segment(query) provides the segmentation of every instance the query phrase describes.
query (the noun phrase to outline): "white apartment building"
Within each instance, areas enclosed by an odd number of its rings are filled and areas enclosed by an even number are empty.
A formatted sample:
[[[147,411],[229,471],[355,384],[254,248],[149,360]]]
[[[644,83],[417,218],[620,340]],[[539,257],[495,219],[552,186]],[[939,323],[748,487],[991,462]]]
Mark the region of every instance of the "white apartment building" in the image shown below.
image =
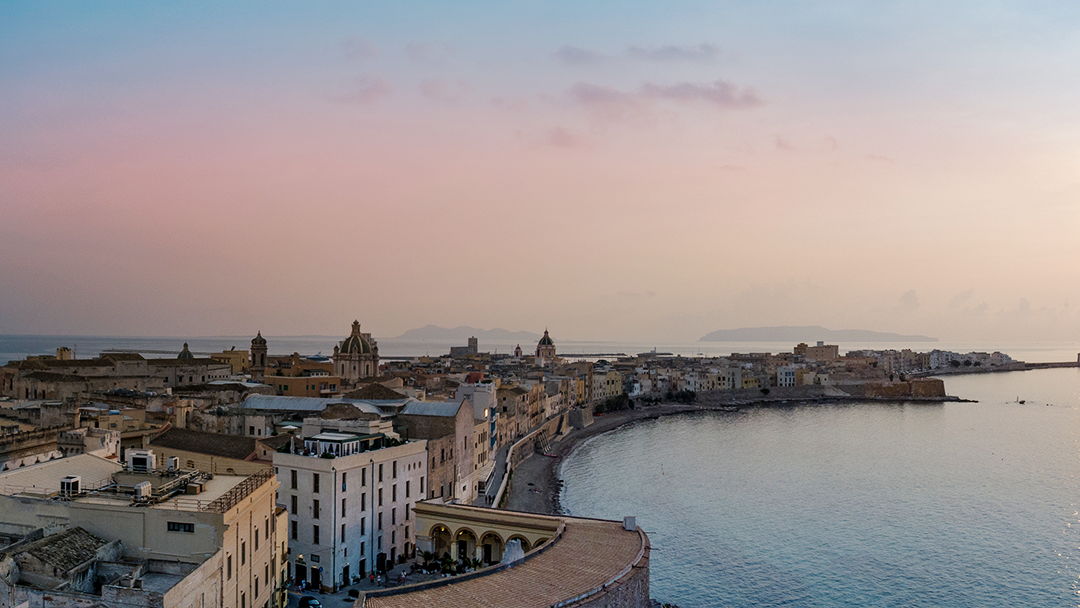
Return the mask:
[[[415,522],[411,508],[425,496],[427,471],[426,462],[426,440],[399,443],[388,421],[374,421],[369,433],[346,428],[334,430],[335,422],[347,427],[351,421],[309,419],[304,422],[303,447],[297,441],[290,453],[274,453],[274,468],[280,483],[279,500],[289,511],[288,536],[290,549],[288,570],[294,582],[304,581],[309,587],[334,590],[415,552]],[[331,427],[324,430],[310,428],[318,423]]]
[[[796,386],[797,370],[797,366],[782,366],[777,368],[777,387],[792,387]]]

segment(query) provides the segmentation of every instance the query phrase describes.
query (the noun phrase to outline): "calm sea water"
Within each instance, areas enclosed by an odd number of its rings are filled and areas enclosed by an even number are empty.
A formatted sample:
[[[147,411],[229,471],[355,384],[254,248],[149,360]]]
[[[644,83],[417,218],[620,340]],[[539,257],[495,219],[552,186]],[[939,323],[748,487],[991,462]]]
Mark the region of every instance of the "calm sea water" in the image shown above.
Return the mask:
[[[670,417],[638,423],[586,441],[562,464],[563,506],[573,515],[618,519],[632,514],[652,538],[652,596],[685,608],[720,606],[932,606],[955,607],[1078,606],[1080,597],[1080,369],[1063,369],[947,378],[948,393],[980,401],[976,404],[804,406]]]

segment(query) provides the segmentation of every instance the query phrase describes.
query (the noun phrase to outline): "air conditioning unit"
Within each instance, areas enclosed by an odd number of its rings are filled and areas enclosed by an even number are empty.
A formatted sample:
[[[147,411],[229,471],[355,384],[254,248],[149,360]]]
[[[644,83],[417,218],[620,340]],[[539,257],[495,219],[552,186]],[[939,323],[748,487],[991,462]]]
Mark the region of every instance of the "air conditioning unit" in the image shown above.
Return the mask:
[[[69,475],[61,479],[60,484],[60,494],[68,497],[79,494],[81,490],[81,476]]]
[[[156,461],[155,456],[152,450],[137,450],[133,449],[127,451],[127,460],[128,470],[134,472],[153,472],[156,468]]]
[[[185,489],[185,493],[189,495],[193,495],[200,494],[204,489],[204,485],[201,483],[188,483]]]
[[[148,480],[134,485],[134,498],[139,501],[148,500],[152,495],[152,485]]]
[[[179,471],[180,467],[180,461],[179,457],[166,457],[166,467],[169,472],[174,472]]]

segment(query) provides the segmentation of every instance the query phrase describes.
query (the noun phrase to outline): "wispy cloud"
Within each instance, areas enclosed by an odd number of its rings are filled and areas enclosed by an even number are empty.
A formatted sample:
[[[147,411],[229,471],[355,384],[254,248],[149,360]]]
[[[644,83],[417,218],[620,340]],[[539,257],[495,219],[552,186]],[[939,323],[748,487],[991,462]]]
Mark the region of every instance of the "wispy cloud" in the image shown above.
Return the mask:
[[[419,62],[427,62],[441,60],[454,56],[454,48],[449,44],[434,44],[426,42],[418,42],[406,45],[404,50],[406,56],[411,60]]]
[[[714,44],[703,43],[689,46],[665,45],[656,47],[632,45],[620,53],[610,54],[598,50],[571,45],[562,45],[551,55],[558,61],[567,65],[586,65],[618,60],[660,62],[687,62],[710,63],[716,61],[721,55],[721,49]]]
[[[972,299],[974,292],[974,288],[970,288],[957,294],[949,301],[948,306],[951,308],[957,308],[962,304]]]
[[[731,83],[721,80],[709,83],[701,84],[685,82],[673,84],[645,83],[633,91],[624,91],[610,86],[579,82],[568,89],[567,94],[572,101],[580,105],[600,109],[610,117],[623,118],[636,113],[647,112],[649,105],[660,100],[682,104],[698,103],[720,109],[743,109],[760,107],[766,103],[753,89],[740,89]]]
[[[875,154],[870,154],[865,157],[869,160],[877,162],[884,162],[891,163],[895,161],[891,158],[886,156]]]
[[[896,303],[893,309],[893,313],[906,314],[913,313],[919,309],[920,303],[914,289],[912,289],[902,294]]]
[[[367,105],[372,104],[383,98],[393,94],[394,88],[390,82],[378,76],[365,76],[354,78],[350,91],[342,95],[335,97],[336,101],[361,105]]]
[[[705,43],[693,46],[679,46],[669,45],[657,47],[630,46],[625,53],[628,58],[646,61],[658,61],[669,62],[676,61],[709,62],[715,61],[721,53],[721,49],[715,45]]]
[[[467,93],[469,88],[467,84],[463,82],[454,82],[443,80],[426,80],[420,83],[419,88],[420,92],[426,99],[446,104],[456,104]]]
[[[503,109],[517,111],[528,109],[529,103],[527,99],[521,97],[505,98],[500,97],[491,99],[492,106]]]
[[[379,50],[374,44],[367,40],[356,36],[350,36],[342,42],[342,48],[344,49],[346,57],[353,59],[369,59],[379,57]]]
[[[546,131],[543,142],[548,145],[563,148],[582,148],[586,143],[585,138],[578,132],[559,126]]]
[[[611,58],[601,52],[570,45],[565,45],[554,51],[553,56],[559,61],[568,65],[579,65],[603,62]]]

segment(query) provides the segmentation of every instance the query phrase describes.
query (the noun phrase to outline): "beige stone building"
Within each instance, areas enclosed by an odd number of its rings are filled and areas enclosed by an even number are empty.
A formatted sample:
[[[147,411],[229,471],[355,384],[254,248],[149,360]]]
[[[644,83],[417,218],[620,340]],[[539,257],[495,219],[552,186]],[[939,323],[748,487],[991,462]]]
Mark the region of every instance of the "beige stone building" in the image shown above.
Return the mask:
[[[282,598],[282,565],[288,546],[278,532],[282,519],[274,501],[278,483],[269,469],[250,476],[207,475],[178,467],[176,462],[159,463],[154,452],[131,450],[125,464],[85,454],[0,473],[0,533],[10,538],[28,538],[40,529],[45,535],[79,529],[88,533],[87,546],[118,541],[120,561],[115,588],[105,589],[97,599],[73,588],[50,591],[49,607],[136,606],[143,608],[276,608]],[[48,584],[27,580],[29,591],[47,589]],[[17,588],[21,581],[8,581]]]

